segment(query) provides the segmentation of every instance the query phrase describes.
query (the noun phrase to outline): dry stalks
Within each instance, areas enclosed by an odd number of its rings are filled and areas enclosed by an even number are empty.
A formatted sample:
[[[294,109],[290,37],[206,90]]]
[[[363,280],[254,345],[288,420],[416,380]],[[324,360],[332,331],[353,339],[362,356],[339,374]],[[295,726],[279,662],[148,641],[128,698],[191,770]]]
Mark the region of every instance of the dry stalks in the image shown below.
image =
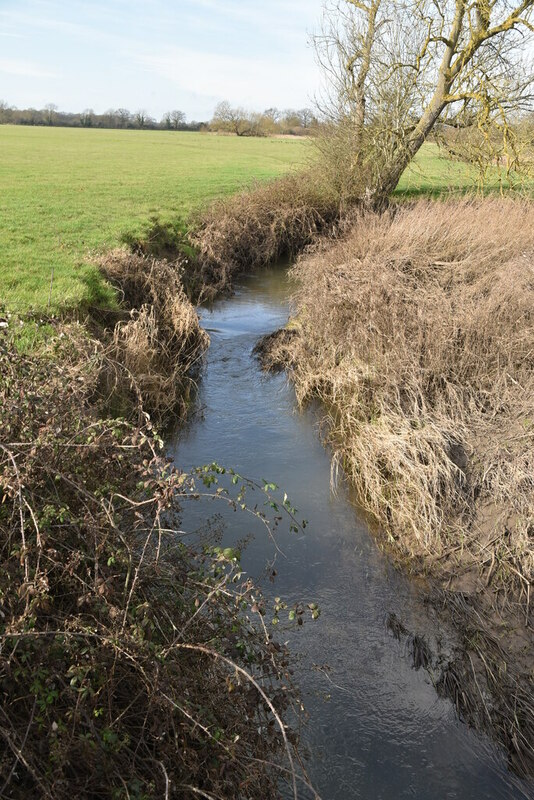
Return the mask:
[[[295,338],[295,379],[300,401],[316,394],[328,405],[336,456],[357,486],[366,506],[409,553],[441,556],[451,544],[481,540],[481,526],[492,540],[497,531],[509,554],[502,564],[511,580],[532,580],[534,565],[532,541],[534,421],[531,414],[534,398],[534,209],[529,202],[495,200],[440,203],[424,202],[382,216],[367,214],[356,219],[352,232],[334,247],[325,248],[301,260],[294,271],[300,285],[295,298],[301,335]],[[478,510],[491,506],[490,520],[482,520]]]
[[[199,283],[203,288],[205,296],[213,296],[231,285],[233,278],[241,272],[264,266],[282,257],[295,255],[314,240],[319,232],[327,230],[339,217],[339,204],[331,191],[327,191],[318,176],[311,172],[293,174],[217,202],[199,214],[193,221],[192,243],[198,250]]]
[[[299,284],[294,298],[296,335],[279,343],[269,358],[290,365],[300,403],[317,396],[324,404],[328,434],[335,460],[357,489],[362,505],[374,516],[396,550],[441,576],[452,597],[470,596],[480,615],[478,628],[481,646],[474,649],[474,662],[487,666],[484,682],[495,702],[489,715],[514,753],[514,763],[534,763],[534,726],[528,688],[531,683],[533,641],[530,608],[534,558],[534,208],[531,201],[497,199],[442,202],[423,201],[382,214],[357,214],[349,231],[337,244],[324,246],[301,258],[293,272]],[[505,656],[491,649],[491,631],[497,631]],[[486,702],[483,691],[477,697],[481,709]],[[472,615],[464,621],[467,630],[472,624]]]
[[[279,797],[279,780],[287,780],[294,797],[305,776],[295,772],[294,734],[284,725],[294,700],[285,648],[272,641],[264,624],[265,603],[251,581],[242,575],[237,553],[219,548],[208,537],[195,544],[178,529],[180,504],[193,499],[216,479],[209,471],[188,479],[158,454],[161,443],[148,425],[135,427],[120,419],[99,418],[94,400],[103,354],[102,345],[92,342],[80,326],[71,326],[47,341],[43,351],[30,357],[19,354],[4,331],[0,337],[0,694],[0,797],[5,798],[112,798]],[[220,490],[214,494],[238,505]]]
[[[208,336],[200,327],[196,311],[186,296],[182,284],[182,263],[152,258],[118,249],[104,256],[99,263],[105,275],[120,291],[124,304],[131,309],[130,319],[116,324],[113,336],[113,356],[130,375],[130,390],[136,394],[145,410],[159,418],[180,407],[183,413],[186,409],[193,379],[199,367],[202,355],[208,343]]]

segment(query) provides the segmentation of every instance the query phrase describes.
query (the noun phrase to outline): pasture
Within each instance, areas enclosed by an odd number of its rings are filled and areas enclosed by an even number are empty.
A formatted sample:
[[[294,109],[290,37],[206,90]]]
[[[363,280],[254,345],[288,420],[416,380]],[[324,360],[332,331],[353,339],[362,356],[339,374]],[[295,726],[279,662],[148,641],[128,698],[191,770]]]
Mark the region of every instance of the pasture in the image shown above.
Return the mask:
[[[264,181],[304,166],[314,153],[309,141],[296,138],[248,138],[186,132],[52,128],[0,125],[0,306],[17,313],[114,304],[114,295],[90,260],[91,251],[104,251],[119,244],[124,236],[139,234],[152,215],[185,226],[191,211],[217,197],[230,194],[257,181]],[[442,158],[435,145],[427,144],[403,177],[396,195],[438,194],[454,189],[466,190],[474,186],[474,179],[465,165]]]
[[[157,214],[164,220],[185,220],[194,208],[218,196],[231,193],[258,180],[273,178],[305,162],[309,149],[307,141],[293,139],[246,139],[185,132],[98,130],[0,126],[0,304],[19,313],[47,308],[53,271],[50,308],[55,311],[62,307],[112,302],[111,293],[87,258],[91,250],[104,250],[117,245],[124,234],[137,234],[152,215]]]

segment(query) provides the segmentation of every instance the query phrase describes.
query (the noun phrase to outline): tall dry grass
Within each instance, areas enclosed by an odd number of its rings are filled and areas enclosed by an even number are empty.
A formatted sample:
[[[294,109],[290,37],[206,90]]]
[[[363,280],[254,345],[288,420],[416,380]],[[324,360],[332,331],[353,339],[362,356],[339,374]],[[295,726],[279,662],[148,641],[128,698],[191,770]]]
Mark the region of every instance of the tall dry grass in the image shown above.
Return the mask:
[[[299,401],[318,396],[327,406],[335,457],[357,488],[361,501],[406,553],[443,558],[450,550],[469,552],[485,583],[504,588],[513,584],[527,605],[534,572],[534,206],[528,201],[493,199],[437,203],[424,201],[380,215],[368,213],[357,216],[349,233],[334,246],[323,247],[302,258],[293,270],[299,286],[294,300],[301,333],[290,346]]]
[[[230,286],[236,275],[247,270],[255,270],[285,256],[295,256],[336,221],[339,215],[339,201],[333,191],[327,187],[319,175],[310,171],[291,174],[279,179],[218,201],[199,212],[192,221],[191,241],[197,251],[197,282],[203,289],[204,295],[214,295]]]
[[[112,349],[116,360],[130,377],[130,390],[136,395],[143,409],[161,418],[181,404],[185,410],[194,375],[209,341],[208,336],[200,327],[198,316],[183,289],[180,264],[116,249],[101,259],[100,266],[105,275],[119,290],[125,306],[131,310],[129,319],[118,322],[114,328]]]

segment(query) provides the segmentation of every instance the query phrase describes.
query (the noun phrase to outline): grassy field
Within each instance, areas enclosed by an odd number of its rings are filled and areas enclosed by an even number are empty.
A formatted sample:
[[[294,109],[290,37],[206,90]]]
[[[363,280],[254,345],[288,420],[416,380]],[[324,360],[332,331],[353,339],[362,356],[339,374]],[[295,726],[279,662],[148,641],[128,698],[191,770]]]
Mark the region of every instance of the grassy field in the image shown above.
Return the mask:
[[[423,195],[436,197],[462,194],[471,191],[478,190],[479,172],[464,162],[448,159],[435,143],[425,143],[410,166],[405,172],[400,181],[395,193],[397,197],[415,197]],[[486,177],[484,188],[485,192],[495,192],[509,187],[504,174],[502,186],[499,180],[499,174],[497,169],[490,169]],[[525,178],[521,184],[518,183],[515,187],[532,192],[532,183]]]
[[[153,214],[159,214],[163,220],[184,220],[193,208],[217,196],[234,192],[256,179],[263,180],[277,176],[306,160],[308,147],[306,141],[294,139],[241,139],[185,132],[93,130],[0,126],[0,304],[18,312],[45,308],[48,302],[53,269],[51,309],[112,300],[96,269],[86,262],[87,252],[93,249],[105,249],[118,244],[123,234],[137,233]]]
[[[124,235],[139,233],[152,215],[157,214],[165,221],[185,221],[192,209],[220,195],[232,193],[256,179],[264,181],[304,164],[312,152],[308,141],[296,139],[254,139],[217,136],[185,132],[94,130],[0,126],[0,305],[17,312],[58,308],[114,302],[110,291],[88,258],[90,250],[104,250],[118,244]],[[474,182],[464,165],[443,159],[434,145],[427,145],[404,176],[397,191],[406,195],[433,194],[472,187]]]

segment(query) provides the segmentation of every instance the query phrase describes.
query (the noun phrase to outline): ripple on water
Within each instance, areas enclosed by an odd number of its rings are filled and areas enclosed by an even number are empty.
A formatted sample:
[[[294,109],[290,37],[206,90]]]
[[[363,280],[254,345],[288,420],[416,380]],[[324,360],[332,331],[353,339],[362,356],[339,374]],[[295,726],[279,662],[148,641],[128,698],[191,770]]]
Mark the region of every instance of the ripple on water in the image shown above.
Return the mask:
[[[290,602],[314,600],[322,606],[319,620],[287,634],[293,652],[300,653],[299,680],[310,717],[304,739],[311,753],[309,774],[324,800],[416,798],[420,800],[509,800],[534,796],[532,788],[520,783],[507,771],[505,758],[488,740],[458,722],[450,702],[439,699],[425,670],[414,671],[405,646],[388,632],[384,621],[392,611],[412,630],[431,630],[435,624],[411,584],[391,568],[376,546],[342,486],[334,496],[330,488],[330,462],[317,434],[317,419],[312,412],[296,413],[293,393],[283,375],[264,376],[251,352],[258,337],[283,325],[288,317],[288,286],[283,272],[275,269],[246,280],[235,296],[202,311],[202,322],[212,337],[206,370],[200,385],[200,403],[204,413],[172,446],[175,458],[182,468],[217,461],[253,478],[272,480],[281,485],[309,523],[305,536],[280,533],[280,544],[286,557],[276,557],[277,581],[272,591]],[[272,545],[260,531],[243,556],[244,569],[258,577],[273,554]],[[250,521],[218,508],[227,524],[227,539],[238,539],[250,532]],[[192,505],[184,510],[184,528],[199,526],[215,509]]]

